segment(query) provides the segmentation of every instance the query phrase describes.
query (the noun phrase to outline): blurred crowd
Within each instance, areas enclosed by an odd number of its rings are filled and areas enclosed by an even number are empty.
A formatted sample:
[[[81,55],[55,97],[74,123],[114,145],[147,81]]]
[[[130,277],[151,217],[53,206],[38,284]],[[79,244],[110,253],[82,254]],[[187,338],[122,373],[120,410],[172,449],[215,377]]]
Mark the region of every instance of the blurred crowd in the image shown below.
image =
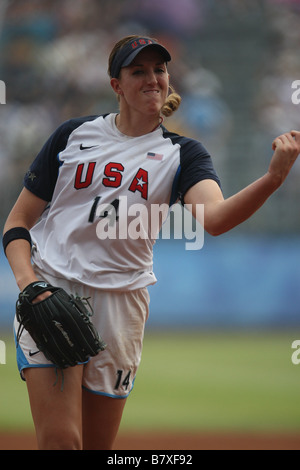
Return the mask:
[[[300,30],[299,26],[300,0],[160,0],[0,0],[0,79],[6,83],[6,104],[0,105],[0,157],[2,170],[0,174],[0,220],[2,225],[21,187],[24,173],[46,139],[62,121],[77,116],[117,111],[117,102],[110,88],[107,72],[107,61],[110,51],[117,40],[130,33],[155,36],[169,48],[173,59],[169,69],[173,86],[183,96],[182,104],[175,116],[165,121],[166,128],[200,139],[212,155],[223,185],[224,195],[228,196],[266,171],[271,154],[271,142],[278,134],[293,128],[300,129],[300,106],[292,103],[292,82],[300,78]],[[299,161],[285,186],[272,200],[261,216],[257,216],[242,229],[255,233],[297,233],[300,229],[300,186],[298,182],[300,167]]]

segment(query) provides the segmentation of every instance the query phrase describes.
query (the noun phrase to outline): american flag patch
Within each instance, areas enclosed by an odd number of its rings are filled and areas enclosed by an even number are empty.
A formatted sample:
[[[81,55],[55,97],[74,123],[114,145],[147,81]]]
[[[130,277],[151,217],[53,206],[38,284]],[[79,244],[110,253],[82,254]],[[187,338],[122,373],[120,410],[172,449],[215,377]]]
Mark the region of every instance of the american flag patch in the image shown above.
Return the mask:
[[[147,154],[147,158],[153,160],[161,161],[163,158],[163,154],[160,154],[152,152],[148,152]]]

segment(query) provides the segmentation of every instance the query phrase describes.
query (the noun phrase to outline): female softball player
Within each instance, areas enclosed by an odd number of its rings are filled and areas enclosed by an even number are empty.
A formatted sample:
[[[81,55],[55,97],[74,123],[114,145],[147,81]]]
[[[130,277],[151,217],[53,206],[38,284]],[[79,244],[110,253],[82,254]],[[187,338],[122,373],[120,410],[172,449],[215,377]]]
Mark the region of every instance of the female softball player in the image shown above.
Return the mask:
[[[90,299],[94,312],[93,321],[107,345],[106,349],[85,363],[64,370],[64,387],[55,386],[55,368],[37,348],[29,333],[24,329],[17,347],[18,368],[27,385],[39,449],[112,449],[119,426],[126,398],[132,389],[141,357],[144,328],[148,315],[148,286],[156,282],[152,264],[152,246],[159,227],[151,228],[151,207],[157,203],[164,210],[178,200],[191,206],[196,217],[196,204],[205,204],[204,228],[212,235],[222,234],[249,218],[284,181],[300,151],[300,132],[292,131],[279,136],[273,143],[273,154],[268,171],[259,179],[228,199],[223,198],[218,177],[213,167],[211,157],[200,142],[169,132],[162,124],[162,117],[171,115],[179,107],[180,97],[170,89],[167,65],[171,58],[166,48],[151,38],[131,36],[118,41],[109,57],[110,84],[119,101],[119,113],[72,119],[62,124],[47,141],[25,175],[24,187],[5,224],[3,242],[5,251],[20,290],[35,280],[44,280],[67,291]],[[36,300],[42,300],[49,293],[44,293]],[[137,206],[142,216],[137,220]]]

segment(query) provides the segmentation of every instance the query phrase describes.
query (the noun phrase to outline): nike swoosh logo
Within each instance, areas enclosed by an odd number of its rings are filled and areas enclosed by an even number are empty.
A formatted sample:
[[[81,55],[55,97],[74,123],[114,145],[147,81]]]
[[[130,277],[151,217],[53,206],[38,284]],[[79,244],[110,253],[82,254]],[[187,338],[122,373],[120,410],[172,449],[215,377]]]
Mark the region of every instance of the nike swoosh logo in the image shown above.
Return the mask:
[[[89,146],[85,146],[82,144],[80,144],[80,150],[84,150],[89,149],[96,147],[97,147],[97,145]]]
[[[38,350],[33,352],[31,351],[29,351],[29,356],[31,357],[39,353],[41,351]]]

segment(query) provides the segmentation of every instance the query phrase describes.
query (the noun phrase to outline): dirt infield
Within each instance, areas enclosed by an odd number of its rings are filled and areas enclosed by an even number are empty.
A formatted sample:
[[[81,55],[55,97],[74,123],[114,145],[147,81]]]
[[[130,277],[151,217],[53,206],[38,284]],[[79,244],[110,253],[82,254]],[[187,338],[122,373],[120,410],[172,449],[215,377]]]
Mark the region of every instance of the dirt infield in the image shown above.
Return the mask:
[[[183,433],[183,434],[155,432],[149,433],[129,432],[125,434],[120,434],[116,441],[115,450],[300,450],[300,434],[249,434],[241,433],[237,434],[231,433]],[[0,450],[37,450],[35,436],[31,434],[5,433],[0,433]]]

